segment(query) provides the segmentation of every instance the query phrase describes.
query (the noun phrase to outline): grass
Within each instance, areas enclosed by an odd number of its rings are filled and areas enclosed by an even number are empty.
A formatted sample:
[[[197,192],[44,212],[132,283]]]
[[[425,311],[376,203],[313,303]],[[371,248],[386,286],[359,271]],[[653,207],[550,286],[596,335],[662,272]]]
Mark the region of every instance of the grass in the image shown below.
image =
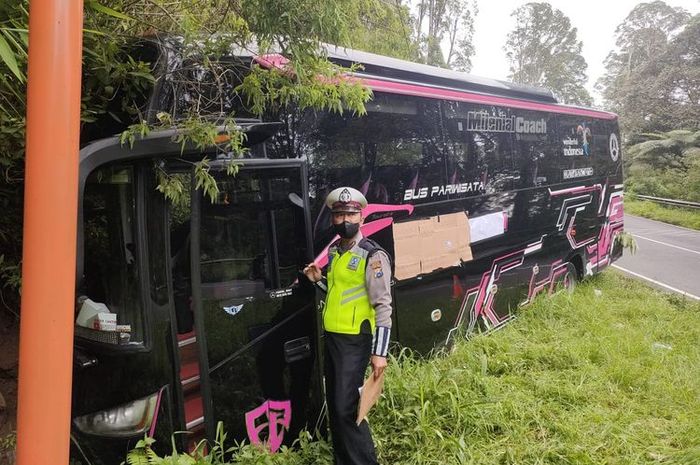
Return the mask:
[[[625,197],[624,206],[625,212],[630,214],[685,227],[700,230],[700,210],[664,206],[651,202],[633,199],[630,197]]]
[[[607,273],[583,283],[573,296],[561,294],[549,299],[540,299],[524,310],[521,317],[497,333],[477,337],[458,346],[453,354],[428,363],[405,357],[391,368],[386,397],[373,416],[373,426],[383,463],[462,464],[588,464],[700,463],[700,346],[700,304],[664,294],[615,273]]]
[[[381,464],[616,464],[700,464],[700,303],[660,292],[613,272],[607,272],[583,282],[572,296],[564,293],[538,299],[523,310],[520,317],[501,330],[457,344],[453,352],[422,360],[404,352],[390,363],[384,396],[369,417]],[[234,463],[279,464],[332,463],[329,445],[323,441],[303,441],[302,447],[269,457],[249,446],[242,448]]]

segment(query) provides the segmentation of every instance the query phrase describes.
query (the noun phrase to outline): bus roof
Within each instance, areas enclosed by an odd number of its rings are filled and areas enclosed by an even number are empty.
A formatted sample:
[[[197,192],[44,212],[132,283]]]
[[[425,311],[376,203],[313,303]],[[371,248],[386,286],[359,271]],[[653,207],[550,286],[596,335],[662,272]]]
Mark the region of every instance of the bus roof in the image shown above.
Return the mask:
[[[610,120],[617,119],[616,114],[600,110],[558,103],[557,99],[551,91],[544,88],[518,84],[477,76],[466,73],[350,49],[326,44],[325,50],[330,60],[344,66],[360,63],[364,69],[353,74],[374,91],[431,98],[504,106],[528,110],[550,112]],[[262,66],[283,66],[287,60],[280,55],[276,54],[254,56],[250,54]]]
[[[331,45],[325,45],[329,58],[333,61],[346,66],[356,63],[363,65],[364,70],[356,74],[363,77],[377,77],[399,81],[420,82],[429,85],[441,86],[468,91],[490,94],[555,104],[559,102],[550,90],[543,88],[513,83],[474,75],[467,73],[375,54]]]
[[[397,94],[510,107],[528,110],[549,112],[610,120],[618,119],[616,114],[596,109],[563,104],[559,103],[553,92],[547,89],[477,76],[463,72],[413,62],[328,44],[322,45],[330,60],[342,66],[361,64],[363,69],[353,74],[374,91]],[[229,56],[245,60],[249,58],[264,66],[271,67],[283,66],[288,60],[277,53],[257,54],[255,45],[246,48],[234,47],[228,52]],[[161,52],[167,55],[172,53],[179,54],[181,43],[177,38],[166,38],[158,37],[155,41]]]

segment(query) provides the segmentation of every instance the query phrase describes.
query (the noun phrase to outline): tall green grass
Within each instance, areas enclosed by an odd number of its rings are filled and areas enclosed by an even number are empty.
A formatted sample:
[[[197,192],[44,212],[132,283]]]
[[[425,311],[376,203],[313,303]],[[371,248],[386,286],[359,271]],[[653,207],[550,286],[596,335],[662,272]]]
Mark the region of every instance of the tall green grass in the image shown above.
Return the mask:
[[[624,206],[625,212],[630,214],[685,227],[700,230],[700,210],[694,210],[686,208],[668,207],[646,201],[638,200],[629,197],[625,197]]]
[[[457,344],[453,352],[422,360],[404,351],[390,362],[383,399],[369,416],[381,464],[672,464],[700,464],[700,304],[657,291],[612,271],[585,281],[572,296],[564,293],[538,299],[522,311],[520,317],[501,330]],[[329,445],[324,441],[304,442],[298,450],[284,450],[274,458],[248,445],[239,450],[235,463],[332,464]]]
[[[432,361],[419,361],[404,355],[391,368],[384,400],[372,416],[372,424],[383,463],[422,464],[583,464],[700,463],[700,305],[658,292],[612,272],[583,283],[573,296],[562,294],[540,299],[522,311],[521,317],[497,333],[478,336],[456,348],[455,352]]]

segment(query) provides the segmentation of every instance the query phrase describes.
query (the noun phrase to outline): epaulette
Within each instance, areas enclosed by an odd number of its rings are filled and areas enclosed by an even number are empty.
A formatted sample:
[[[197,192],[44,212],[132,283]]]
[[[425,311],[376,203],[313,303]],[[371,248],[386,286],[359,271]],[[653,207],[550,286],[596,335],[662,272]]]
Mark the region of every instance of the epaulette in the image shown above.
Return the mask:
[[[389,260],[389,261],[393,269],[393,264],[390,256],[386,250],[381,247],[378,243],[371,239],[366,238],[362,238],[358,244],[358,247],[362,248],[368,252],[367,261],[376,253],[380,251],[384,252]]]

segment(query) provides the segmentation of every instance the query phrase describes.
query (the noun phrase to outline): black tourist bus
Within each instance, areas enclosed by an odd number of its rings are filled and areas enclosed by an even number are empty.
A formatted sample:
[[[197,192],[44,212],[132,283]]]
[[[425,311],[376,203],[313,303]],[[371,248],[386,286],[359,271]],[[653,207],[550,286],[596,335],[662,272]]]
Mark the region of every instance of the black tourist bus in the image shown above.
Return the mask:
[[[303,428],[323,428],[322,338],[317,308],[323,302],[298,271],[312,259],[325,264],[328,243],[332,241],[324,196],[335,187],[348,184],[363,192],[369,201],[362,231],[389,251],[394,264],[394,339],[423,354],[477,331],[494,330],[509,321],[534,297],[600,271],[622,254],[615,237],[623,230],[621,142],[615,114],[559,104],[550,92],[350,50],[329,50],[331,59],[341,64],[362,63],[365,69],[355,75],[374,91],[365,116],[289,109],[261,120],[239,119],[249,147],[237,176],[226,175],[227,154],[211,152],[209,165],[221,191],[213,201],[192,187],[192,161],[201,160],[203,152],[173,143],[173,131],[155,132],[127,147],[115,136],[92,141],[81,150],[78,273],[71,457],[83,464],[118,464],[145,433],[167,451],[174,431],[191,432],[174,436],[178,447],[186,449],[193,439],[213,438],[218,421],[222,421],[230,439],[267,443],[271,450],[292,442]],[[160,42],[148,50],[158,80],[146,114],[163,110],[175,114],[189,95],[174,78],[177,48]],[[157,189],[159,172],[178,176],[186,190],[183,202],[169,203]],[[265,60],[238,52],[230,62],[240,70]]]

